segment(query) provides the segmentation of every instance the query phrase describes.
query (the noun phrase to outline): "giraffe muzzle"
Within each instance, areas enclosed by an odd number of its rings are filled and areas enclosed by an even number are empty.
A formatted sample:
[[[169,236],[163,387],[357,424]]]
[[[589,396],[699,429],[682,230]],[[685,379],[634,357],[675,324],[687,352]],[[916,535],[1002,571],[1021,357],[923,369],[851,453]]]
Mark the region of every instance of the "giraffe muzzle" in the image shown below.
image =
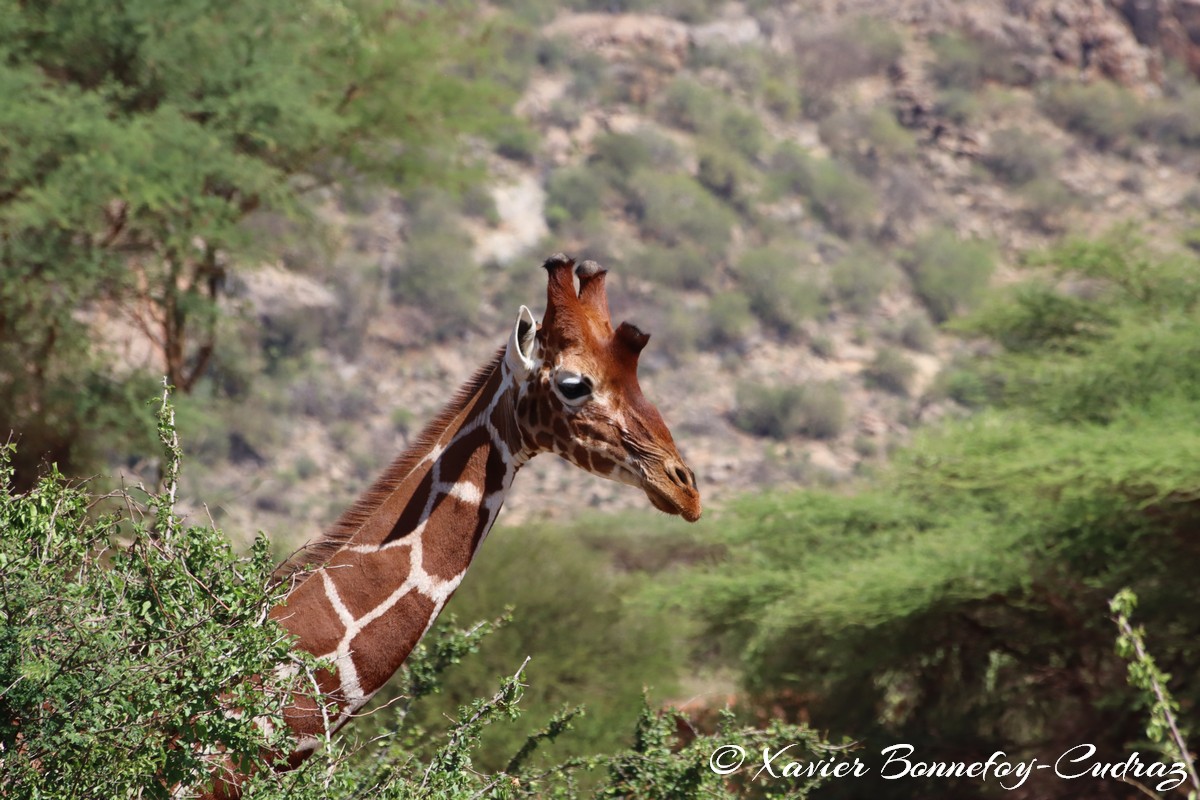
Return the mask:
[[[696,484],[694,472],[683,463],[672,460],[664,463],[661,468],[643,478],[642,487],[651,503],[656,508],[669,514],[681,516],[689,522],[695,522],[700,518],[702,511],[701,496]]]

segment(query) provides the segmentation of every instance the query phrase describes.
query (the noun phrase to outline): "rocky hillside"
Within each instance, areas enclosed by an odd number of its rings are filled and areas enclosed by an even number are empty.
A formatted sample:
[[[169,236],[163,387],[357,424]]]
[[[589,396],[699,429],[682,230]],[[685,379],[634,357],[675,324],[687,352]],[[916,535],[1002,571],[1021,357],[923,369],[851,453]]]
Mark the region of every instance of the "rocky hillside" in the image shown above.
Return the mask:
[[[643,360],[643,386],[660,407],[693,465],[711,507],[752,489],[846,480],[885,456],[916,425],[970,409],[972,388],[954,369],[972,347],[944,330],[946,323],[1003,290],[1027,254],[1072,231],[1096,235],[1124,222],[1168,248],[1187,240],[1200,210],[1200,4],[1192,0],[1022,0],[1005,4],[968,0],[845,0],[835,3],[666,3],[672,15],[555,10],[530,1],[493,9],[493,22],[507,52],[495,68],[518,93],[518,118],[486,155],[487,182],[458,194],[339,191],[321,199],[324,230],[302,233],[284,262],[250,273],[237,289],[240,322],[232,323],[216,381],[252,381],[254,402],[186,401],[180,415],[198,462],[190,488],[230,530],[262,529],[301,541],[335,516],[498,344],[521,302],[538,312],[545,300],[539,261],[556,249],[610,265],[611,306],[654,334]],[[507,505],[506,521],[646,504],[640,493],[583,475],[548,456],[526,467]]]

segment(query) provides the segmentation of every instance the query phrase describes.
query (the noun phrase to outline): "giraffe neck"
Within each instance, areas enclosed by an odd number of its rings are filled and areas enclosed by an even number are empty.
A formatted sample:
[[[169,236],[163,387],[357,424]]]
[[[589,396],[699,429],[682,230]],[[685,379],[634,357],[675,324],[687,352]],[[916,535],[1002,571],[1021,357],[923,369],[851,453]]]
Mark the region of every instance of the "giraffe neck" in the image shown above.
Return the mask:
[[[337,669],[316,675],[320,688],[339,702],[340,714],[328,723],[313,703],[300,698],[288,714],[290,727],[302,736],[301,750],[314,748],[327,727],[338,728],[392,676],[434,621],[458,585],[496,517],[514,475],[530,454],[521,445],[515,415],[516,388],[501,358],[476,380],[474,392],[458,398],[421,438],[416,451],[403,455],[355,508],[350,525],[339,534],[341,544],[331,557],[298,585],[271,615],[298,638],[298,647],[333,661]]]

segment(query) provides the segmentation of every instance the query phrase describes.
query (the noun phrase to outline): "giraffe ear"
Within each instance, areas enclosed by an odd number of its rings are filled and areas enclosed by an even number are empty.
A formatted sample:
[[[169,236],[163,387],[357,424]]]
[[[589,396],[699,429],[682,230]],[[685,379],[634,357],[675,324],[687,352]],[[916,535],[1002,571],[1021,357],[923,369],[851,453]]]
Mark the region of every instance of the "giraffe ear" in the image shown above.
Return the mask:
[[[511,372],[518,377],[524,377],[534,366],[534,352],[536,340],[536,323],[530,311],[526,306],[522,305],[519,311],[517,320],[508,341],[506,348],[505,359]]]

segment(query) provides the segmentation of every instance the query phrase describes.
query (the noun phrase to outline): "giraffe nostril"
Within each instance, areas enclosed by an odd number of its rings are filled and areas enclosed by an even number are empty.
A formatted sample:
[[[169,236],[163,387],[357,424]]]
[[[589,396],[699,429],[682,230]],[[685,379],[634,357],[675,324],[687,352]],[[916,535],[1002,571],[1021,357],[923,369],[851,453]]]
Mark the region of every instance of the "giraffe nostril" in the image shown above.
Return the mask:
[[[688,469],[680,465],[675,465],[670,472],[672,479],[676,484],[689,489],[695,489],[693,473]]]

